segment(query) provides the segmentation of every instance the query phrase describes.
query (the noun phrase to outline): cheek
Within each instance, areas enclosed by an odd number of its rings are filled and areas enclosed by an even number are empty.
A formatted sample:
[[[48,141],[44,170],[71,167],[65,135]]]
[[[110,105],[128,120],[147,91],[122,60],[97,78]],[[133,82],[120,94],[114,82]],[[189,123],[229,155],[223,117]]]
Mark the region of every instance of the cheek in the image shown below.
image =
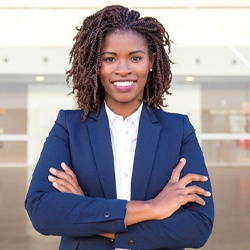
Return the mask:
[[[101,78],[105,78],[106,77],[110,74],[110,69],[111,71],[110,66],[104,65],[102,65],[100,69],[99,77]]]
[[[102,84],[105,79],[106,77],[105,72],[101,67],[99,75],[99,78],[101,82]]]
[[[149,70],[148,72],[147,68],[144,68],[144,69],[140,71],[140,75],[143,79],[147,79],[149,74]]]
[[[139,70],[138,68],[138,72],[141,76],[142,77],[146,78],[147,79],[149,74],[150,64],[147,62],[146,62],[142,65],[141,66]]]

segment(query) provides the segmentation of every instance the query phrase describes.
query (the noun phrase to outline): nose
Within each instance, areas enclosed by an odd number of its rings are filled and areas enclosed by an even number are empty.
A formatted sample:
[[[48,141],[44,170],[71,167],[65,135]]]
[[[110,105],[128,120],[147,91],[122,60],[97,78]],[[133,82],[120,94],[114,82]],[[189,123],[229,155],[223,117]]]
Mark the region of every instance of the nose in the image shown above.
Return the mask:
[[[128,62],[123,60],[119,61],[118,61],[116,65],[116,67],[114,73],[118,75],[125,76],[132,73],[131,67],[130,66]]]

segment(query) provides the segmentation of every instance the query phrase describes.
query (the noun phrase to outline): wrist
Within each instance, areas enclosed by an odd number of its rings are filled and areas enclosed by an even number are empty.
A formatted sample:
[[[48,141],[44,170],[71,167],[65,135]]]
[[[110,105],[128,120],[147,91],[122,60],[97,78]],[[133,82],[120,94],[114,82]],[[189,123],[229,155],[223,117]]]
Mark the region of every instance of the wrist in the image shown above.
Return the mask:
[[[152,213],[152,206],[150,202],[148,201],[128,201],[126,207],[126,212],[125,219],[124,221],[126,226],[128,226],[141,222],[154,219],[153,218]]]

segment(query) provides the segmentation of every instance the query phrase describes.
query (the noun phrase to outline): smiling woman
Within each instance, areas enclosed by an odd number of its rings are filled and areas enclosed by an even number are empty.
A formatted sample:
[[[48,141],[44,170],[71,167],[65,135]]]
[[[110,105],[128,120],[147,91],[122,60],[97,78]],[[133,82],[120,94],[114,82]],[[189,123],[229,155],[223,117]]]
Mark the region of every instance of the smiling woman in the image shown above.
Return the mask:
[[[194,129],[186,115],[166,113],[162,110],[164,94],[168,94],[172,77],[170,68],[171,62],[165,48],[170,52],[170,40],[163,26],[155,19],[150,17],[140,18],[139,12],[116,5],[109,6],[86,18],[75,37],[75,43],[70,53],[72,66],[67,72],[67,81],[71,78],[80,109],[76,110],[61,110],[55,123],[46,141],[32,178],[26,200],[26,208],[35,229],[43,234],[62,236],[60,246],[61,250],[76,249],[162,249],[169,250],[203,246],[211,233],[214,217],[214,210],[210,181],[202,153],[196,137]]]
[[[109,6],[86,18],[83,22],[82,26],[78,28],[78,32],[75,38],[75,43],[70,53],[71,54],[70,61],[73,63],[71,69],[67,71],[67,80],[73,77],[73,93],[75,89],[79,107],[84,110],[83,121],[91,111],[97,110],[98,113],[105,97],[103,85],[100,80],[100,71],[101,67],[104,63],[103,59],[110,62],[115,61],[116,51],[110,51],[113,47],[104,48],[103,46],[110,46],[110,42],[116,38],[117,39],[123,34],[123,42],[120,46],[129,45],[132,49],[129,53],[131,61],[138,62],[142,56],[147,57],[152,67],[150,65],[146,68],[148,74],[143,93],[143,101],[149,106],[158,108],[164,106],[164,94],[170,94],[168,91],[172,78],[172,74],[170,69],[171,61],[166,51],[171,52],[169,36],[162,24],[152,17],[146,17],[140,18],[140,13],[133,10],[129,11],[128,9],[121,6]],[[130,43],[129,37],[135,39],[141,45],[135,46]],[[106,55],[106,52],[110,52],[112,54]],[[140,54],[134,55],[135,51]],[[120,68],[120,60],[118,65]]]
[[[106,36],[102,49],[102,60],[100,72],[100,80],[105,90],[105,101],[107,105],[113,112],[126,118],[131,114],[136,111],[141,104],[143,97],[144,88],[147,82],[149,72],[153,65],[155,57],[155,54],[149,54],[148,48],[146,43],[142,36],[137,33],[130,31],[131,30],[123,31],[118,30]]]

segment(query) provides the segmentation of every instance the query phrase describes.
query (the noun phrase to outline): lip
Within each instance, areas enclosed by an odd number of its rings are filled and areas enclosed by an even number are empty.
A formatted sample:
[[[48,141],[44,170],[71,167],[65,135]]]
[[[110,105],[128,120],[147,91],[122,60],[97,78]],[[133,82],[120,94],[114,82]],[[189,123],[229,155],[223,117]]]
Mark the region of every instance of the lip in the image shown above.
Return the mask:
[[[111,82],[114,86],[117,89],[124,92],[125,91],[129,90],[134,87],[137,81],[136,80],[126,79],[127,80],[123,79],[125,80],[116,80]]]

